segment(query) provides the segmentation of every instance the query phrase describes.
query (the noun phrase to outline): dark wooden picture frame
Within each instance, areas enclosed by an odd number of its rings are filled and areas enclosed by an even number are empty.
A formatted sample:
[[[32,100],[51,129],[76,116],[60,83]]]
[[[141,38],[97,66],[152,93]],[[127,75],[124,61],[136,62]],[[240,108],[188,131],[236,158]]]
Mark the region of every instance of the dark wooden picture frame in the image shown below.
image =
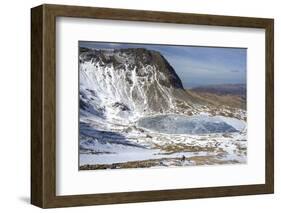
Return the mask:
[[[101,8],[55,5],[42,5],[31,9],[31,126],[31,204],[44,208],[75,206],[108,204],[172,200],[196,198],[261,194],[274,193],[274,19],[239,17],[162,12],[133,10]],[[265,29],[266,60],[266,135],[265,139],[266,145],[265,154],[266,158],[265,169],[265,184],[213,187],[201,188],[127,192],[79,195],[60,196],[56,196],[56,79],[56,17],[65,17],[86,18],[137,21],[170,23],[236,27],[259,28]]]

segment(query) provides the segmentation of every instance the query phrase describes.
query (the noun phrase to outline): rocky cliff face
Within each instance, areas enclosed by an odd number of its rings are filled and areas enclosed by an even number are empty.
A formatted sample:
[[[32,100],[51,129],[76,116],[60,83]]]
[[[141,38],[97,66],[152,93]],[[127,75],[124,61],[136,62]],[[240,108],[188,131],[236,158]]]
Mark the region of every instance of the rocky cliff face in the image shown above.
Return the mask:
[[[80,66],[80,113],[96,115],[100,117],[104,117],[114,119],[125,118],[134,120],[147,114],[156,113],[172,112],[180,106],[188,108],[193,100],[191,96],[184,90],[180,79],[173,68],[163,56],[158,52],[141,48],[106,50],[80,48],[79,62]]]

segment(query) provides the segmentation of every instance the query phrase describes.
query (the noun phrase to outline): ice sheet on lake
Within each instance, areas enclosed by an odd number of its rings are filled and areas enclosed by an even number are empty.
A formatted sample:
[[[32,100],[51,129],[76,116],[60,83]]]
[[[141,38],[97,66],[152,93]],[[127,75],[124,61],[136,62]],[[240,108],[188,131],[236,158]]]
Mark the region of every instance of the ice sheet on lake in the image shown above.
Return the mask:
[[[142,118],[136,123],[141,127],[158,132],[170,134],[199,134],[216,133],[220,133],[237,132],[242,130],[245,126],[244,122],[234,118],[227,118],[223,116],[211,116],[205,115],[187,116],[181,115],[172,114],[168,115],[160,115]]]

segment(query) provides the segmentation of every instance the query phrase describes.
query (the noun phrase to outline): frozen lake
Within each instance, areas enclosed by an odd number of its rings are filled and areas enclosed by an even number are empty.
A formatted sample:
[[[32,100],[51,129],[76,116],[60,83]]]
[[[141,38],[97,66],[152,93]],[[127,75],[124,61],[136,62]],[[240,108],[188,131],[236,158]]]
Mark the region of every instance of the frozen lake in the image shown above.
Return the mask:
[[[237,119],[230,118],[232,119],[226,119],[226,117],[220,116],[212,116],[204,115],[188,116],[173,114],[167,115],[159,115],[150,117],[146,117],[142,118],[137,122],[138,126],[146,129],[161,133],[172,134],[199,134],[220,133],[224,133],[239,132],[244,122]]]

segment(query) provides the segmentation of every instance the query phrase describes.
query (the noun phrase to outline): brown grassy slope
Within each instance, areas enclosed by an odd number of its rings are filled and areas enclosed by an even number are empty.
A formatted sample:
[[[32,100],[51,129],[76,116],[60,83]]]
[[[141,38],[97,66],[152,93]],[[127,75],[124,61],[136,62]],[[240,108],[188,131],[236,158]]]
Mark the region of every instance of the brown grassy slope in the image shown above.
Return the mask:
[[[78,168],[81,170],[89,170],[110,169],[116,169],[141,168],[160,167],[158,166],[165,167],[188,166],[201,165],[209,165],[230,164],[236,164],[240,162],[236,160],[229,160],[219,157],[221,156],[215,155],[217,156],[195,156],[183,159],[181,158],[171,158],[151,159],[139,161],[130,161],[122,163],[104,164],[88,165],[83,165]]]
[[[229,94],[225,95],[219,95],[214,93],[206,92],[186,90],[192,96],[197,99],[202,100],[202,102],[207,102],[207,103],[215,106],[219,106],[223,105],[228,106],[234,108],[246,109],[246,100],[241,97],[242,96],[237,95],[233,95]]]

